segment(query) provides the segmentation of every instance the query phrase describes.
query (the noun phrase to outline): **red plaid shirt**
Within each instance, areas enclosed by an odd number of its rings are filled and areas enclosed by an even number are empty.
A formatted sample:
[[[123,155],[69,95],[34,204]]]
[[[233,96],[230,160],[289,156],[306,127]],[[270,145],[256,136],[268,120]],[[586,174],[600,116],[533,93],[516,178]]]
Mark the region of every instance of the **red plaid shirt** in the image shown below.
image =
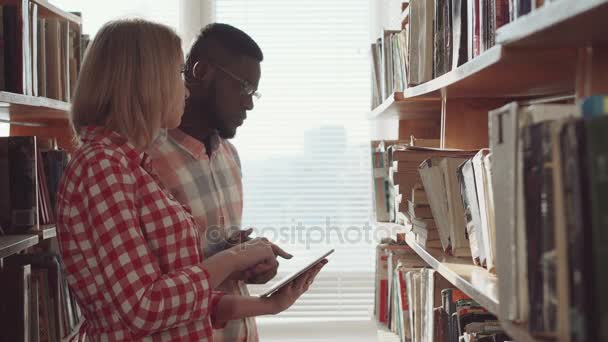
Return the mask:
[[[57,231],[68,281],[84,313],[87,338],[98,341],[212,341],[211,317],[222,294],[210,288],[208,272],[200,265],[203,259],[197,230],[191,214],[158,185],[146,154],[140,152],[118,134],[99,128],[88,127],[82,134],[83,146],[76,151],[63,176],[58,197]]]

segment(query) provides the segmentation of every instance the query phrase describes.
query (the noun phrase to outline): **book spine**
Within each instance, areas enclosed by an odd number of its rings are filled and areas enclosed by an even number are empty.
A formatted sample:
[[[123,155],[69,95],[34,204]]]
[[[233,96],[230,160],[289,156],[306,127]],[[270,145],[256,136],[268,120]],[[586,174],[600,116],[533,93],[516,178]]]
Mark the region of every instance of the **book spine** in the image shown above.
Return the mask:
[[[604,324],[608,319],[608,294],[606,290],[608,286],[608,272],[605,266],[605,262],[608,258],[608,202],[604,197],[608,190],[608,117],[601,117],[585,121],[587,149],[587,161],[589,185],[589,192],[591,204],[591,215],[593,262],[594,267],[595,285],[594,307],[596,312],[595,316],[598,321],[597,330],[597,341],[603,341],[608,340],[608,324]]]
[[[541,204],[542,182],[543,173],[541,161],[542,131],[542,124],[534,124],[523,129],[523,148],[524,194],[526,211],[525,215],[526,229],[527,254],[528,278],[528,285],[530,305],[529,306],[529,327],[530,331],[537,332],[542,331],[542,306],[543,300],[542,277],[542,272],[532,271],[542,269],[541,265],[542,245],[542,236],[540,227],[542,227],[541,212]]]
[[[558,123],[549,121],[541,123],[542,144],[541,148],[542,158],[542,178],[540,204],[541,202],[541,213],[542,255],[542,261],[543,309],[543,330],[550,332],[555,332],[557,321],[557,309],[556,305],[557,299],[557,274],[554,220],[554,202],[553,181],[554,176],[552,152],[551,125]]]
[[[569,312],[572,342],[595,341],[594,330],[590,324],[592,303],[594,290],[593,271],[588,261],[593,259],[591,244],[590,216],[588,198],[587,172],[585,153],[586,153],[585,134],[583,120],[568,122],[560,134],[561,156],[563,178],[565,229],[567,233],[568,253],[568,268],[569,294],[571,306]]]

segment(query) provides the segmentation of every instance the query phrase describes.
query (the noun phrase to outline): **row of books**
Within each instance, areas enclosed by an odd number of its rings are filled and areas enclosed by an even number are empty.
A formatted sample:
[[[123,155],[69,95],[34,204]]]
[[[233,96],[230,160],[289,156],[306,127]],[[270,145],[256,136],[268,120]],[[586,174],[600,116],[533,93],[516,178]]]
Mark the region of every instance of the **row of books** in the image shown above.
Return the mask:
[[[497,270],[499,278],[499,301],[509,305],[500,305],[502,315],[510,320],[528,322],[530,331],[539,336],[568,336],[570,341],[599,341],[608,339],[608,328],[606,324],[608,297],[606,293],[608,275],[604,264],[608,250],[605,237],[608,219],[604,196],[608,187],[608,175],[608,96],[593,96],[582,102],[582,106],[563,104],[550,104],[523,106],[512,103],[490,113],[490,144],[493,156],[493,183],[496,212],[495,221],[497,238],[502,244],[497,250]]]
[[[68,287],[62,272],[62,265],[58,255],[50,252],[42,252],[33,254],[20,254],[11,256],[4,259],[4,265],[0,275],[0,332],[0,341],[21,342],[19,341],[46,342],[60,341],[74,331],[83,317],[80,309]]]
[[[378,322],[385,325],[399,337],[401,341],[438,342],[483,341],[509,341],[496,317],[451,284],[433,269],[427,268],[423,260],[408,246],[402,240],[398,233],[397,241],[385,241],[376,247],[376,294],[375,315]]]
[[[68,157],[65,151],[41,148],[36,137],[32,136],[24,137],[0,137],[0,234],[21,234],[37,230],[41,226],[55,223],[55,211],[56,197],[60,180],[68,161]]]
[[[390,141],[384,152],[374,151],[376,159],[385,158],[390,167],[383,169],[374,169],[376,198],[387,197],[385,201],[380,203],[376,202],[376,210],[382,213],[384,219],[397,223],[410,225],[418,243],[426,248],[441,248],[446,254],[461,257],[472,257],[475,264],[485,267],[494,273],[495,237],[495,228],[493,224],[494,207],[492,199],[490,156],[488,148],[478,151],[468,151],[418,146]],[[382,194],[380,185],[384,185],[386,191]],[[383,215],[387,210],[389,215]]]
[[[372,75],[372,109],[377,107],[388,97],[395,92],[403,91],[408,87],[425,83],[454,69],[479,55],[496,44],[496,31],[502,26],[543,6],[551,1],[537,0],[411,0],[405,10],[409,12],[409,22],[400,30],[384,30],[381,37],[371,45]]]
[[[38,3],[28,0],[22,0],[13,4],[0,4],[0,44],[3,48],[0,54],[0,91],[5,91],[34,96],[40,96],[65,101],[69,101],[75,85],[84,49],[81,40],[80,29],[78,25],[67,20],[41,16]]]
[[[387,163],[398,167],[383,179],[389,195],[388,203],[394,202],[392,219],[411,227],[418,243],[429,248],[441,247],[446,254],[473,258],[473,262],[498,274],[501,318],[527,324],[532,334],[545,337],[568,336],[571,341],[603,340],[608,338],[608,327],[604,329],[602,323],[608,298],[602,291],[608,285],[602,263],[607,250],[603,233],[607,220],[602,193],[608,186],[606,175],[608,171],[608,96],[594,96],[583,101],[581,106],[570,104],[536,104],[523,106],[515,102],[490,112],[490,149],[475,151],[444,150],[418,147],[395,143],[386,148]],[[399,205],[403,196],[411,196],[406,207]],[[428,211],[420,197],[428,202]]]

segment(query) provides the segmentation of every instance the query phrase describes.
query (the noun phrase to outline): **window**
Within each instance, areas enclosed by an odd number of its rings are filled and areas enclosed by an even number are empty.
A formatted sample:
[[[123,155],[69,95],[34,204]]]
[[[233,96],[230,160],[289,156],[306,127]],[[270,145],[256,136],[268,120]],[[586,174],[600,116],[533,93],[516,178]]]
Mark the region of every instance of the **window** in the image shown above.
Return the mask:
[[[340,320],[355,320],[370,319],[373,305],[373,254],[370,159],[369,154],[369,124],[366,117],[370,94],[369,47],[369,0],[313,0],[303,1],[267,0],[216,0],[216,19],[244,30],[258,42],[264,53],[260,91],[263,95],[234,139],[242,161],[245,192],[244,227],[254,227],[259,235],[265,236],[297,255],[330,247],[337,249],[312,289],[290,309],[279,316],[281,321]],[[281,262],[280,275],[293,270],[297,262]],[[257,319],[260,325],[278,319],[272,316]],[[253,294],[261,289],[252,287]]]
[[[71,0],[50,0],[49,2],[61,9],[67,11],[82,13],[82,26],[83,34],[89,34],[91,39],[103,24],[111,20],[130,17],[138,17],[162,23],[172,27],[177,30],[179,21],[179,1],[130,0],[132,1],[116,0],[93,1]]]

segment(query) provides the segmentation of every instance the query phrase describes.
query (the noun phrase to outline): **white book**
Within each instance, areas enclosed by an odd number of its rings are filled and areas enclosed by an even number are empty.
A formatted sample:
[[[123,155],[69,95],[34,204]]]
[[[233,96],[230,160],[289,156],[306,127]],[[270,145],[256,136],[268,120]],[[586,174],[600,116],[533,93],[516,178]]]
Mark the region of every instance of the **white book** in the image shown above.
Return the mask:
[[[462,165],[463,183],[465,194],[469,203],[469,210],[470,220],[467,224],[467,231],[469,239],[469,243],[474,263],[481,266],[485,261],[485,249],[483,248],[481,232],[481,220],[479,210],[479,206],[475,180],[475,175],[472,163],[472,159],[470,159]]]
[[[419,171],[428,200],[437,228],[443,251],[448,253],[451,244],[450,239],[447,203],[447,193],[446,193],[443,174],[439,165],[441,158],[431,158],[433,159],[428,159],[420,165]]]
[[[517,299],[525,293],[528,285],[520,286],[519,278],[525,276],[517,271],[521,269],[515,261],[518,260],[517,251],[519,231],[524,232],[525,228],[517,222],[516,200],[516,171],[519,167],[516,153],[519,141],[517,137],[518,122],[517,117],[518,107],[517,103],[513,102],[489,113],[489,127],[490,145],[494,159],[494,176],[492,180],[495,206],[501,210],[495,211],[496,237],[501,247],[497,249],[496,266],[499,277],[499,315],[502,319],[513,320],[520,318]]]
[[[450,240],[453,255],[459,257],[471,257],[471,250],[469,242],[466,239],[465,210],[460,195],[460,186],[457,175],[457,170],[459,166],[467,160],[467,158],[444,158],[440,163],[440,167],[443,173],[447,204]]]
[[[488,219],[488,231],[489,249],[493,258],[494,263],[490,266],[488,264],[488,271],[492,273],[496,273],[495,264],[496,254],[495,221],[495,210],[493,194],[492,182],[492,169],[491,165],[492,159],[492,153],[485,155],[483,160],[484,172],[484,179],[486,183],[486,189],[487,193],[486,200],[486,207]]]
[[[483,162],[485,155],[489,154],[489,149],[481,149],[473,158],[473,166],[475,174],[475,178],[481,221],[481,232],[482,242],[486,259],[485,259],[487,268],[490,269],[494,267],[494,257],[490,248],[489,229],[490,229],[489,216],[486,196],[488,196],[487,182]]]

